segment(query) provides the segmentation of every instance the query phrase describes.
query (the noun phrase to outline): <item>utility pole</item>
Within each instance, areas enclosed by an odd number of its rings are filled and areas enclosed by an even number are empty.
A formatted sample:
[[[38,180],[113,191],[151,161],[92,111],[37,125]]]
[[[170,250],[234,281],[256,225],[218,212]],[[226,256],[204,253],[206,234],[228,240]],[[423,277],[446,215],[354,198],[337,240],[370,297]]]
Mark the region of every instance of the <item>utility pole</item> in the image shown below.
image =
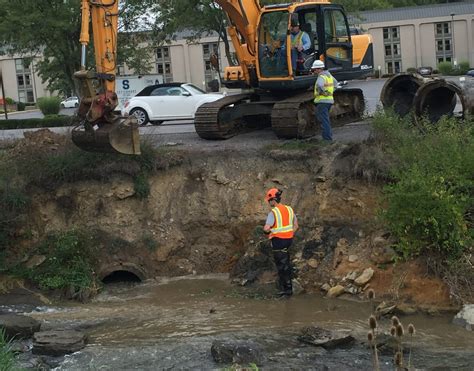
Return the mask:
[[[2,94],[3,102],[4,111],[5,119],[8,120],[7,108],[6,104],[6,100],[4,88],[3,81],[2,71],[0,69],[0,82]]]
[[[453,63],[456,68],[457,64],[455,52],[455,41],[454,22],[454,16],[456,15],[455,13],[451,13],[451,33],[452,41],[453,59]]]

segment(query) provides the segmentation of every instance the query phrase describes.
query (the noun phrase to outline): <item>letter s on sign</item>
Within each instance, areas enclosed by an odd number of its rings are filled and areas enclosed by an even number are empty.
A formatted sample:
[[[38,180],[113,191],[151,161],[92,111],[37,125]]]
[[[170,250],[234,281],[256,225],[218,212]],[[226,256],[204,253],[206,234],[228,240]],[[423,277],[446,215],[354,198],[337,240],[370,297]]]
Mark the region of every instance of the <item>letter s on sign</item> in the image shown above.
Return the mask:
[[[124,90],[128,90],[129,88],[129,80],[123,80],[122,85],[122,86]]]

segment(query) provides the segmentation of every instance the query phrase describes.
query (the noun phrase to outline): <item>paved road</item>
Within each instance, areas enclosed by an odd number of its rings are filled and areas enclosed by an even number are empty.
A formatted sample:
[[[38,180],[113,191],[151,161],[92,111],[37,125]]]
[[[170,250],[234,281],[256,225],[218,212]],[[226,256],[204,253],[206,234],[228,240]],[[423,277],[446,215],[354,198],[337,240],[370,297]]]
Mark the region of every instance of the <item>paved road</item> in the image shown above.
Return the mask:
[[[140,136],[146,136],[155,143],[159,145],[174,144],[172,145],[204,146],[207,148],[212,148],[217,146],[222,147],[222,146],[232,148],[234,145],[240,147],[247,141],[255,137],[259,143],[266,142],[270,143],[278,140],[271,129],[261,130],[253,134],[249,133],[233,138],[224,142],[213,142],[206,141],[198,137],[195,131],[192,121],[182,121],[180,122],[166,122],[160,126],[149,126],[140,128]],[[373,114],[379,102],[379,98],[385,79],[380,80],[350,81],[348,87],[360,88],[363,90],[367,105],[367,114]],[[345,142],[355,140],[359,140],[367,137],[369,131],[367,123],[359,123],[357,124],[347,125],[343,128],[335,128],[334,132],[334,136],[336,140]],[[22,129],[18,130],[0,130],[0,140],[10,140],[23,137],[24,131],[33,131],[38,129]],[[8,116],[12,119],[41,118],[44,117],[39,110],[11,114]],[[59,133],[67,134],[72,128],[53,128],[52,131]],[[73,115],[76,109],[63,109],[60,114],[69,115]]]
[[[366,97],[368,109],[368,113],[371,114],[374,112],[379,101],[380,93],[384,84],[387,79],[382,79],[378,80],[352,81],[349,82],[348,87],[361,88],[364,92],[364,96]],[[34,110],[32,111],[28,111],[12,113],[9,114],[9,119],[20,119],[39,118],[43,118],[42,113],[38,110]],[[62,109],[59,114],[66,115],[73,115],[75,110],[74,108],[70,108],[66,109]],[[0,115],[0,120],[4,120],[4,115]]]

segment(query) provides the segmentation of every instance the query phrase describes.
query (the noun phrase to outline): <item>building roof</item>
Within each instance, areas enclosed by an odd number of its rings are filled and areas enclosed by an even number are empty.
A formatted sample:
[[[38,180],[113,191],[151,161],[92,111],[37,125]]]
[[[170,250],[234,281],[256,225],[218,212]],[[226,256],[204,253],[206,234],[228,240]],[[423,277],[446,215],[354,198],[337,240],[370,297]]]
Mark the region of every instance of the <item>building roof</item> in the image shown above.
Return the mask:
[[[361,12],[355,17],[356,23],[373,23],[397,21],[403,20],[438,17],[451,17],[451,14],[459,15],[470,14],[474,14],[474,0],[466,0],[462,2],[437,4],[422,6],[396,8],[381,10],[367,11]]]

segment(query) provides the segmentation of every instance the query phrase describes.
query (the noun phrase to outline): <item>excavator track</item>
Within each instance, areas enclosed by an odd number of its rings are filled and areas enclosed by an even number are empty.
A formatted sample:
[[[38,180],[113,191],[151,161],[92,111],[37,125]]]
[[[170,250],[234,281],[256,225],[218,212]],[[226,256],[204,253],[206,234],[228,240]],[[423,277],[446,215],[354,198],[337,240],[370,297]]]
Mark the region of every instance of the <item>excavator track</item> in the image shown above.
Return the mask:
[[[235,105],[250,98],[250,94],[239,94],[235,95],[230,95],[213,102],[202,104],[195,113],[195,127],[196,131],[201,138],[214,140],[227,139],[237,134],[241,128],[239,121],[225,116],[226,110],[232,110],[230,106]]]
[[[292,139],[295,138],[306,138],[315,135],[317,130],[314,117],[314,106],[312,102],[314,98],[312,91],[307,91],[307,92],[293,96],[278,102],[273,106],[271,118],[272,128],[278,138]]]
[[[307,92],[285,99],[276,103],[273,107],[271,119],[273,129],[277,137],[287,139],[301,139],[310,137],[316,135],[320,129],[320,125],[315,121],[315,110],[313,102],[313,92],[307,90]],[[365,109],[365,103],[363,93],[361,89],[339,89],[334,92],[335,103],[330,111],[332,126],[339,126],[356,121],[361,119]]]

